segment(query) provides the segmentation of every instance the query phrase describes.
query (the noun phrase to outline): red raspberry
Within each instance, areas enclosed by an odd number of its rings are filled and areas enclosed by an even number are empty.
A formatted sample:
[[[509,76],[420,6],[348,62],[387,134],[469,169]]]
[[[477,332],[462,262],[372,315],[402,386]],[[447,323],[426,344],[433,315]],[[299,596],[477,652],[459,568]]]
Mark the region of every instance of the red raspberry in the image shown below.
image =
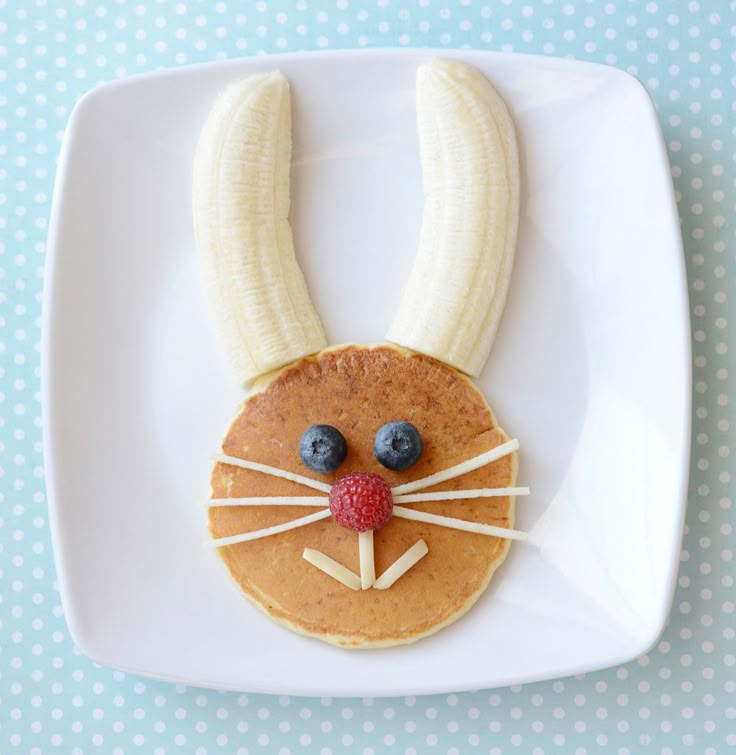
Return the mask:
[[[329,506],[332,516],[340,526],[360,532],[379,529],[385,525],[392,516],[393,500],[390,488],[380,475],[373,473],[352,473],[342,477],[332,486],[329,496]]]

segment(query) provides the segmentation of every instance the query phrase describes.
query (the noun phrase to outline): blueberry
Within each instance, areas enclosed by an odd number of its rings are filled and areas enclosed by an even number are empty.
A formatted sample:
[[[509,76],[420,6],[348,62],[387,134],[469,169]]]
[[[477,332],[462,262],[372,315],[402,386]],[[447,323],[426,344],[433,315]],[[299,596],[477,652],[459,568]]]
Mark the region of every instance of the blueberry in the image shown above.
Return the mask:
[[[344,437],[335,427],[320,424],[309,427],[302,436],[299,446],[300,456],[305,466],[315,472],[326,473],[334,471],[342,464],[347,454],[347,445]]]
[[[420,457],[423,451],[423,442],[420,434],[416,427],[407,421],[393,421],[382,426],[376,434],[374,442],[374,452],[377,459],[384,467],[396,471],[403,471],[414,465]]]

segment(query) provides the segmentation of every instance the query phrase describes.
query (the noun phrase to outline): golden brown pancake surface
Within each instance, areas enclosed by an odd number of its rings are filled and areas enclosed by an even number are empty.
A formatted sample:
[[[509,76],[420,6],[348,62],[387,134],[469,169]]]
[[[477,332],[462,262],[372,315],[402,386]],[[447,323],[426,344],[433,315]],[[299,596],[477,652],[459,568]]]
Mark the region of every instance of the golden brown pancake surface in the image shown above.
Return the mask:
[[[333,348],[301,360],[276,374],[263,389],[246,399],[222,443],[224,454],[285,469],[330,484],[350,472],[376,472],[392,487],[424,477],[475,456],[508,440],[478,389],[464,375],[434,359],[388,345],[369,347],[352,345]],[[242,593],[275,620],[299,632],[344,646],[379,647],[415,641],[456,620],[473,605],[508,552],[508,540],[393,517],[387,525],[374,533],[375,565],[378,576],[420,538],[428,544],[428,554],[387,590],[353,591],[301,558],[304,548],[314,548],[359,574],[358,534],[336,524],[331,518],[265,538],[217,549]],[[320,494],[311,488],[262,473],[216,463],[211,476],[212,498]],[[210,507],[209,524],[211,537],[218,538],[268,527],[317,512],[317,508],[298,506]],[[373,453],[374,435],[385,422],[407,420],[420,430],[425,450],[416,465],[400,473],[380,466]],[[299,440],[306,429],[315,423],[335,426],[347,440],[348,454],[343,464],[334,473],[320,474],[305,468],[299,456]],[[408,504],[412,509],[505,527],[513,527],[514,499],[507,496]],[[516,478],[516,454],[420,492],[513,486]]]

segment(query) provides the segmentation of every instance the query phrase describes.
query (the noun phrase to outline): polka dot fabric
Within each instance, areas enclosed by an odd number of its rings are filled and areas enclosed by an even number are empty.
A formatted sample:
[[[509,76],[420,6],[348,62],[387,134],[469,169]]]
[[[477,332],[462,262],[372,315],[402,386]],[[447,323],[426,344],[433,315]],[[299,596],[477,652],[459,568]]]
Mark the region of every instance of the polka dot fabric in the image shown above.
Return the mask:
[[[209,753],[508,753],[721,753],[736,745],[736,651],[731,440],[729,292],[734,249],[736,3],[723,0],[664,2],[628,0],[557,2],[402,0],[307,2],[163,2],[0,0],[0,711],[0,752]],[[694,368],[694,427],[690,499],[678,586],[669,627],[650,654],[621,667],[564,680],[457,695],[392,699],[313,699],[221,693],[143,680],[97,666],[78,652],[69,638],[55,582],[44,490],[39,393],[39,320],[47,221],[60,139],[73,105],[82,94],[100,83],[159,68],[262,53],[383,46],[466,47],[570,57],[617,66],[640,77],[656,101],[669,150],[686,249],[691,301]]]

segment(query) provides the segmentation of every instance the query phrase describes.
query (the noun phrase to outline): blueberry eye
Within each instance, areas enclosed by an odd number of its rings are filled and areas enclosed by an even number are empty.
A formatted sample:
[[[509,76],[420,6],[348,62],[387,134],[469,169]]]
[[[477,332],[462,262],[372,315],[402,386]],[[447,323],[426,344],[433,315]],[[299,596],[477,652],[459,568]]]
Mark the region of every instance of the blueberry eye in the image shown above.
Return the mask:
[[[393,421],[382,426],[376,434],[374,442],[374,452],[377,459],[384,467],[396,471],[403,471],[414,465],[420,457],[423,451],[423,442],[420,434],[416,427],[407,421]]]
[[[327,425],[313,425],[306,430],[302,436],[299,446],[300,456],[304,465],[315,472],[326,473],[334,471],[342,464],[347,454],[347,445],[344,437],[337,428]]]

